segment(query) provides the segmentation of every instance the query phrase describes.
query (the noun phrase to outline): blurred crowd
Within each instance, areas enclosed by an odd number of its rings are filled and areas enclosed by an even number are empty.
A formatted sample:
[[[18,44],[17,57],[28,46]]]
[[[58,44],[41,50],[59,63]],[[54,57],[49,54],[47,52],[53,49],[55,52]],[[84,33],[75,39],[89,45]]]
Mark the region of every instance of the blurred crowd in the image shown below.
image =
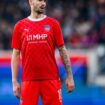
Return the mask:
[[[91,48],[95,47],[100,44],[105,44],[105,0],[48,0],[48,3],[46,11],[47,15],[53,17],[59,21],[61,25],[64,39],[67,46],[69,46],[73,48]],[[0,0],[0,49],[4,49],[6,50],[10,49],[11,43],[11,38],[14,24],[19,20],[26,17],[30,14],[30,10],[28,2],[28,0]]]

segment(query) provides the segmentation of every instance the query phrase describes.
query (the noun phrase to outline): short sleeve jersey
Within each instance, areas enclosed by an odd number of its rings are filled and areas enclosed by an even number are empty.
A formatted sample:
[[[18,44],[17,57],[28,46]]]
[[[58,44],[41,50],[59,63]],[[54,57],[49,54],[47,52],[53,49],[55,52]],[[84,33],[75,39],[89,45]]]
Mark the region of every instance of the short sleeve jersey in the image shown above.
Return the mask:
[[[55,48],[56,46],[59,47],[63,45],[64,43],[60,26],[58,22],[54,19],[47,16],[46,16],[41,19],[34,19],[26,18],[17,22],[14,28],[12,38],[12,48],[13,48],[17,49],[21,51],[22,59],[22,81],[30,80],[34,80],[51,79],[58,79],[59,77],[58,69],[55,58]]]

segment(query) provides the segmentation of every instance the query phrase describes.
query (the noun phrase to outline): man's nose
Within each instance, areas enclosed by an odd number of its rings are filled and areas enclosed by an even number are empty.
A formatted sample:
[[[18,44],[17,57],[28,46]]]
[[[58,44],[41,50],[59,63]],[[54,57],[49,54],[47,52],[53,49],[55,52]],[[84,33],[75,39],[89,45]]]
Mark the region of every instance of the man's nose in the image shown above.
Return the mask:
[[[43,6],[45,7],[46,6],[46,2],[43,0],[42,3]]]

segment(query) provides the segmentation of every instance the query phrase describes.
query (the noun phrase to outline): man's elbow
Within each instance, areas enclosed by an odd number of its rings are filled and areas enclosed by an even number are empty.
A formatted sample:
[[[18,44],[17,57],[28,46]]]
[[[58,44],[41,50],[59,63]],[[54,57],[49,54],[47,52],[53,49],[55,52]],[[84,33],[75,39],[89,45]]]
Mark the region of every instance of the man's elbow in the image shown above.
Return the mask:
[[[13,49],[12,58],[12,59],[16,59],[20,58],[20,51],[16,49]]]

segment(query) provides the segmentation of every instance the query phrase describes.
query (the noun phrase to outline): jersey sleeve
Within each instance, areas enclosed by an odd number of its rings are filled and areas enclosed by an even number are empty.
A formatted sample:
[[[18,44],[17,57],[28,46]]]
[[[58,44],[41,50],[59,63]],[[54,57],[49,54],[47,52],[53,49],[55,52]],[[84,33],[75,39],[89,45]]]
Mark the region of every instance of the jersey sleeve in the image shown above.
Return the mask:
[[[59,24],[56,20],[55,22],[54,27],[54,33],[55,43],[57,47],[59,47],[65,44],[64,43],[62,32]]]
[[[21,33],[19,21],[14,27],[12,35],[12,40],[11,47],[16,49],[21,50]]]

